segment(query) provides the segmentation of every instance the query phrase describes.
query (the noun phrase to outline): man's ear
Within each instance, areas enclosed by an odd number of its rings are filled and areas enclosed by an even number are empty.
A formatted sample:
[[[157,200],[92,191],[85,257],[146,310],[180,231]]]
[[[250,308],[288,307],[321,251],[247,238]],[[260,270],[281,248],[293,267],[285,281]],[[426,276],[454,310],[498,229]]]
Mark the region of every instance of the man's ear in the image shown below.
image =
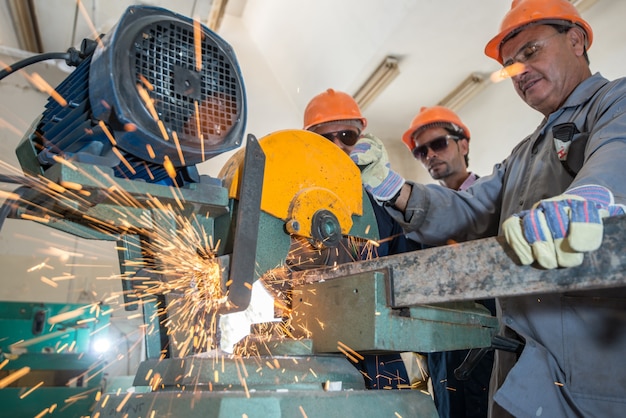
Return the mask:
[[[568,40],[574,49],[574,50],[578,56],[582,56],[586,48],[586,36],[582,28],[575,26],[568,31],[566,35]]]
[[[463,156],[468,154],[469,152],[469,141],[466,139],[462,139],[458,141],[459,148]]]

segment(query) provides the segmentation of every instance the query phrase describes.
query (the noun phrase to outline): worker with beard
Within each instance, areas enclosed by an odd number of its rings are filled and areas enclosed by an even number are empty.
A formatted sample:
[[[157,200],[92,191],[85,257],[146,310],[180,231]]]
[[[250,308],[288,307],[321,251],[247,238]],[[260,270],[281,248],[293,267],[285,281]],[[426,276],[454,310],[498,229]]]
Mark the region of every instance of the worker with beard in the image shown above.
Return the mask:
[[[402,136],[402,140],[414,156],[440,185],[450,189],[462,191],[467,189],[478,179],[478,175],[468,170],[470,132],[468,128],[452,110],[441,106],[422,107],[419,114],[414,118],[409,128]],[[466,380],[456,379],[454,371],[463,363],[470,350],[454,350],[426,354],[436,408],[441,418],[486,418],[488,413],[489,382],[493,365],[493,352],[490,352],[479,361]],[[492,316],[496,315],[494,298],[476,302],[488,309]],[[415,232],[407,234],[410,239],[419,240]]]

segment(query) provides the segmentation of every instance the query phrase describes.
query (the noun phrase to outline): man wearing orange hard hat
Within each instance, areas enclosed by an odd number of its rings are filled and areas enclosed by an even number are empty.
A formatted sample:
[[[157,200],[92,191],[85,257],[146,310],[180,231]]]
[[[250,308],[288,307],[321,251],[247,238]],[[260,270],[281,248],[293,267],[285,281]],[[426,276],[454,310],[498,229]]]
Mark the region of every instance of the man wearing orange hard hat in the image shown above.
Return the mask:
[[[438,186],[405,182],[397,195],[386,202],[388,211],[408,231],[415,231],[423,244],[442,245],[449,239],[463,241],[502,234],[522,264],[534,269],[553,269],[579,266],[602,242],[604,217],[625,214],[626,193],[626,77],[611,81],[590,70],[587,52],[593,41],[593,30],[568,0],[515,0],[502,22],[499,32],[486,46],[485,54],[505,66],[502,71],[510,77],[515,90],[524,102],[545,116],[539,127],[516,146],[508,158],[496,165],[491,175],[482,177],[463,193]],[[626,314],[626,287],[615,288],[497,298],[502,331],[508,337],[518,341],[520,349],[514,354],[498,350],[491,387],[493,404],[492,416],[542,417],[621,417],[626,404]],[[362,180],[367,183],[369,170],[375,171],[376,160],[362,170]]]
[[[478,179],[478,175],[468,171],[470,131],[455,112],[443,106],[422,107],[411,123],[410,128],[402,135],[402,140],[414,156],[440,185],[455,190],[466,190]],[[485,418],[488,414],[488,392],[494,353],[490,352],[479,360],[467,377],[457,378],[454,371],[463,364],[470,350],[454,350],[442,352],[433,352],[426,355],[435,404],[440,418]],[[491,315],[496,315],[494,298],[492,298],[475,301],[488,309]],[[419,240],[413,232],[408,234],[409,239]]]
[[[333,142],[345,152],[349,154],[359,139],[362,133],[367,126],[367,119],[363,116],[357,103],[349,94],[332,89],[329,89],[317,95],[310,100],[305,110],[304,117],[304,124],[303,129],[317,133],[325,137]]]
[[[381,240],[375,251],[377,256],[383,256],[421,249],[422,245],[407,238],[399,224],[376,202],[380,199],[387,199],[394,195],[402,185],[404,181],[400,175],[390,170],[387,154],[383,144],[378,138],[371,134],[363,132],[367,125],[367,119],[363,116],[357,103],[349,94],[332,89],[328,89],[311,99],[305,110],[303,128],[320,135],[333,143],[352,158],[354,150],[361,150],[358,156],[363,159],[376,154],[379,161],[384,160],[375,177],[379,180],[371,180],[369,185],[366,185],[367,194],[372,205]],[[400,354],[393,353],[380,355],[366,355],[364,359],[356,364],[365,377],[366,388],[381,389],[405,387],[411,383],[407,370]]]
[[[456,190],[465,190],[477,179],[477,175],[468,171],[470,131],[454,111],[442,106],[434,106],[432,107],[422,107],[419,113],[413,120],[410,127],[403,135],[402,140],[417,160],[421,162],[433,179],[438,180],[440,185]]]
[[[316,133],[331,141],[347,154],[352,157],[354,149],[362,150],[357,155],[364,159],[375,152],[380,154],[385,161],[377,175],[378,183],[373,186],[366,185],[368,195],[372,200],[381,238],[393,238],[383,240],[377,250],[378,256],[384,256],[418,249],[422,246],[412,241],[407,241],[400,226],[381,208],[377,205],[375,201],[388,199],[396,193],[405,181],[401,176],[390,169],[387,153],[382,141],[370,133],[364,133],[368,120],[363,116],[357,103],[349,94],[329,88],[311,99],[305,109],[303,129]],[[383,184],[381,178],[387,180]]]

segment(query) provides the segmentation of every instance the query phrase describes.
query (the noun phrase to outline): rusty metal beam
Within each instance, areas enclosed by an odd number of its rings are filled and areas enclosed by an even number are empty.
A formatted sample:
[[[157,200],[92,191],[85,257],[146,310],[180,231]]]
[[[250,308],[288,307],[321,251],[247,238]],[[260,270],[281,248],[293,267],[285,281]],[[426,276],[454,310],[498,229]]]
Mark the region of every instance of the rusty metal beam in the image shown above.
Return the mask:
[[[484,299],[492,297],[515,296],[626,286],[626,216],[604,219],[604,240],[599,250],[586,254],[582,266],[564,269],[547,270],[534,266],[521,266],[512,250],[501,236],[452,245],[439,247],[342,265],[338,267],[300,273],[293,279],[308,282],[332,279],[370,271],[387,270],[390,278],[390,307],[401,307],[450,301]]]

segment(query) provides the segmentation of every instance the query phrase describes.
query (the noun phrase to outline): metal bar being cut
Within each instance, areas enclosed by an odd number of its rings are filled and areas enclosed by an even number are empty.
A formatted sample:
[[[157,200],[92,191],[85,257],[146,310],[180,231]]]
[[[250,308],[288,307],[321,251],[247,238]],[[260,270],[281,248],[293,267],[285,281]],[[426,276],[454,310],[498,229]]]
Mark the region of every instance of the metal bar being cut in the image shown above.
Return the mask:
[[[336,267],[300,273],[293,279],[308,282],[313,282],[348,276],[359,273],[387,269],[390,280],[389,305],[393,307],[402,307],[453,301],[482,299],[496,297],[528,295],[626,286],[626,216],[605,218],[603,243],[598,250],[586,254],[582,265],[570,268],[546,270],[536,266],[521,266],[516,256],[503,237],[489,238],[352,263],[340,265]]]

